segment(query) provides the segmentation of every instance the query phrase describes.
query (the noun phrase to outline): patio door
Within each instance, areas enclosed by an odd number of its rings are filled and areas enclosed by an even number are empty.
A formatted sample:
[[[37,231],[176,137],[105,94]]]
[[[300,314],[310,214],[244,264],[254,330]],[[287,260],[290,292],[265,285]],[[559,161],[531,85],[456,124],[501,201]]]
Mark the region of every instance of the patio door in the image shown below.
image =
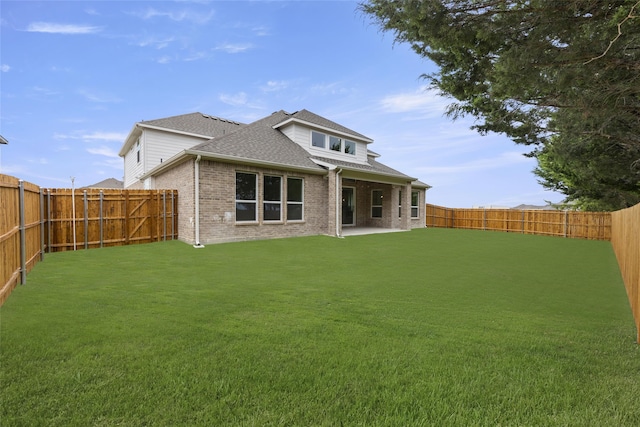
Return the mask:
[[[342,187],[342,226],[355,226],[355,210],[356,206],[355,201],[355,187]]]

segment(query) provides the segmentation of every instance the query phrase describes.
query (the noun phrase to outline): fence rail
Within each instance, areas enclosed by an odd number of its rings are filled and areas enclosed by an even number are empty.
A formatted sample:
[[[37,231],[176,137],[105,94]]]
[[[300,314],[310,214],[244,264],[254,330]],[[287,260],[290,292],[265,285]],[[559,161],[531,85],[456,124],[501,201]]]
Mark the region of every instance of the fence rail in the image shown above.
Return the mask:
[[[617,258],[623,280],[625,285],[631,308],[635,321],[637,333],[637,342],[640,343],[640,204],[633,207],[622,210],[612,212],[613,227],[611,240],[612,246]]]
[[[455,228],[512,232],[527,234],[543,235],[598,240],[611,240],[611,212],[586,212],[500,209],[475,209],[449,208],[426,204],[426,226],[431,227]]]
[[[0,307],[18,283],[26,283],[26,275],[38,261],[43,259],[45,252],[52,252],[134,244],[177,239],[178,195],[177,190],[62,189],[46,189],[10,176],[0,174]]]

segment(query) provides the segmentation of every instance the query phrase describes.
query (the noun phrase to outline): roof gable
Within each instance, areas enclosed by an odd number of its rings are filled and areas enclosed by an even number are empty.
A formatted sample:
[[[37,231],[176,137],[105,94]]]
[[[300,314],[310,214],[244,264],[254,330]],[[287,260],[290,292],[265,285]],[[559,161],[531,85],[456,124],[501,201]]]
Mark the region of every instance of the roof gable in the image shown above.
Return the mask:
[[[226,157],[249,160],[300,168],[321,170],[322,168],[309,159],[309,155],[306,151],[273,126],[283,121],[290,115],[283,111],[279,111],[269,116],[247,125],[232,133],[194,146],[190,151],[198,151]]]
[[[281,122],[273,126],[276,128],[280,128],[290,123],[295,122],[303,124],[312,128],[317,128],[327,130],[331,130],[344,135],[369,143],[374,142],[371,138],[350,129],[307,110],[305,109],[291,114],[287,114],[287,117]]]
[[[139,122],[139,125],[146,127],[164,128],[170,130],[197,135],[213,137],[217,137],[231,133],[241,128],[244,124],[237,122],[208,115],[197,112],[153,120]]]

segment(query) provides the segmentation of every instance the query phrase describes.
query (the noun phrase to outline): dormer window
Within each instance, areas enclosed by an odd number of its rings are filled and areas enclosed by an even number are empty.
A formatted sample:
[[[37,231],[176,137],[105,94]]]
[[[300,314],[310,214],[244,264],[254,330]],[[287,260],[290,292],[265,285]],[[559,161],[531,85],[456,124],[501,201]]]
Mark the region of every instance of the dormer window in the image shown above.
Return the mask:
[[[347,140],[345,140],[344,143],[344,152],[347,154],[355,155],[356,153],[356,146],[355,142]]]
[[[342,143],[342,139],[334,136],[329,136],[329,148],[334,151],[341,152],[342,148],[341,149]]]
[[[311,146],[322,149],[327,149],[333,151],[353,155],[355,155],[356,151],[356,143],[352,141],[343,139],[335,136],[325,134],[320,132],[311,131]]]
[[[326,146],[326,135],[318,132],[312,131],[312,146],[314,147],[323,148],[323,150]]]

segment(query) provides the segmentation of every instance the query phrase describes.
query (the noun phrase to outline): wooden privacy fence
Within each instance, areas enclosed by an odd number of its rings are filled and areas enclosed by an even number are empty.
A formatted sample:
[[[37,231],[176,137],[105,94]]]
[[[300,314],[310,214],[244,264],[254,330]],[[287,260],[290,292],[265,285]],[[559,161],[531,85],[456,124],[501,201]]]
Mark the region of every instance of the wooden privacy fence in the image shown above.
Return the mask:
[[[50,252],[124,245],[178,239],[178,194],[176,190],[63,189],[45,189],[10,176],[0,175],[0,306],[18,283],[26,283],[26,275],[37,262],[43,259],[45,252]]]
[[[0,175],[0,307],[18,282],[25,283],[27,272],[31,270],[36,263],[41,260],[43,255],[42,244],[41,198],[40,187],[9,176]]]
[[[636,326],[637,334],[637,342],[640,343],[640,204],[633,207],[622,210],[616,211],[612,213],[612,230],[611,243],[617,259],[630,303]]]
[[[426,204],[426,226],[431,227],[455,228],[513,232],[528,234],[542,235],[599,240],[611,240],[611,212],[589,212],[503,209],[479,209],[449,208]]]

